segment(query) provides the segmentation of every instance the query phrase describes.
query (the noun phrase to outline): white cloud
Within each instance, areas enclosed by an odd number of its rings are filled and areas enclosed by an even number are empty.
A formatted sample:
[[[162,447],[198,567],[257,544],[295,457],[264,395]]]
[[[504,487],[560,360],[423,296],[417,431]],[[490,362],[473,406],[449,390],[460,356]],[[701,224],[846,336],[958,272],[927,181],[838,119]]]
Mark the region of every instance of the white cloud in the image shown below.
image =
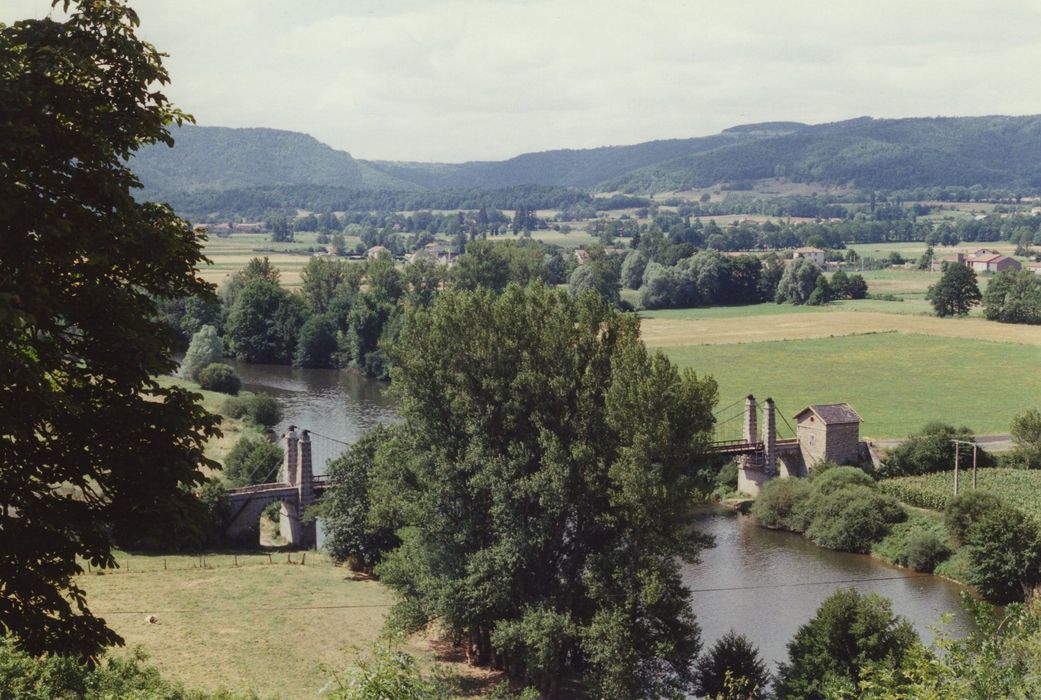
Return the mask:
[[[640,2],[553,0],[401,2],[310,0],[135,0],[144,36],[169,53],[170,96],[203,124],[274,127],[307,132],[356,156],[381,159],[452,160],[508,157],[524,151],[582,147],[707,134],[741,122],[788,119],[819,123],[862,115],[907,116],[1041,112],[1041,79],[1037,74],[1041,48],[1034,38],[1041,8],[1034,0],[881,1],[872,3],[839,0],[785,3],[762,0]],[[47,13],[47,0],[4,0],[0,21]]]

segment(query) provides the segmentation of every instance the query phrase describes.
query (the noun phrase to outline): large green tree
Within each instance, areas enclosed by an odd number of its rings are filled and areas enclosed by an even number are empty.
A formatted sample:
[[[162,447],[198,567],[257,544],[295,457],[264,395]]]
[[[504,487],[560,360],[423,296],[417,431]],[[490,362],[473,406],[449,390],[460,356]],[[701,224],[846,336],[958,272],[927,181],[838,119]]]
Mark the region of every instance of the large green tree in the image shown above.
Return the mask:
[[[972,307],[980,302],[981,294],[978,285],[975,271],[965,265],[958,263],[945,263],[940,281],[928,288],[927,298],[931,303],[937,315],[942,317],[953,316],[965,316]]]
[[[687,526],[696,469],[712,423],[716,383],[679,370],[661,353],[650,354],[639,340],[639,321],[616,312],[592,292],[576,297],[540,285],[524,288],[512,284],[500,295],[488,290],[444,292],[429,309],[411,309],[392,354],[392,374],[404,425],[382,448],[371,477],[372,505],[386,523],[400,524],[401,547],[388,554],[377,573],[402,595],[394,619],[415,629],[435,621],[463,643],[472,662],[500,665],[515,678],[553,695],[563,674],[581,669],[584,680],[604,697],[679,697],[691,688],[700,635],[678,572],[680,559],[695,560],[704,540]]]
[[[81,570],[77,557],[99,567],[113,567],[111,532],[142,532],[155,522],[170,528],[182,517],[177,497],[202,481],[203,444],[216,430],[216,419],[204,412],[190,392],[160,386],[152,377],[174,371],[175,331],[157,317],[156,301],[212,294],[195,273],[202,257],[202,238],[165,205],[138,202],[131,192],[140,185],[126,162],[141,145],[172,141],[166,127],[185,118],[158,90],[169,81],[158,51],[135,35],[138,17],[117,0],[73,3],[67,20],[25,20],[0,29],[0,301],[0,553],[0,633],[13,633],[21,647],[33,653],[52,651],[92,658],[105,646],[122,640],[88,609],[86,597],[74,578]]]
[[[921,648],[921,644],[911,624],[904,618],[893,615],[889,601],[875,594],[863,595],[850,587],[836,591],[824,601],[813,618],[799,629],[788,645],[789,661],[780,664],[776,692],[778,697],[794,700],[822,700],[835,697],[857,697],[855,690],[864,671],[899,667],[907,654]]]

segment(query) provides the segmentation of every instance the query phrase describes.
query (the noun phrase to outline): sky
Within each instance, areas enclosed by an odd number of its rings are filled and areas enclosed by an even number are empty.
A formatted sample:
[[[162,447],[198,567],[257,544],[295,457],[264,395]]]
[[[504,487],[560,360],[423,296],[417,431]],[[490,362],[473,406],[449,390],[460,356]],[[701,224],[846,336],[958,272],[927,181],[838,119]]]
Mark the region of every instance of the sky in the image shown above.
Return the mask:
[[[783,120],[819,123],[858,117],[956,116],[1041,113],[1041,3],[1036,0],[792,0],[652,1],[580,0],[130,0],[141,19],[140,35],[164,51],[172,82],[164,92],[203,125],[276,128],[308,133],[334,147],[366,159],[456,162],[506,158],[525,152],[636,143],[649,140],[709,135],[736,124]],[[50,0],[0,0],[0,23],[48,14]]]

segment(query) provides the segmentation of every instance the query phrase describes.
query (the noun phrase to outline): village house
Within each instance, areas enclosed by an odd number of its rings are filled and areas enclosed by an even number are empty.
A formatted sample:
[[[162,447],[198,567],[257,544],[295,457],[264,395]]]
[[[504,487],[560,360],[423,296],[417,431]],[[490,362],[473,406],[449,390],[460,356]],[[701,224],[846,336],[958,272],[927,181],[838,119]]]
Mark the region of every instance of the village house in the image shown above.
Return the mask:
[[[440,242],[432,242],[427,244],[421,249],[413,253],[409,258],[410,262],[415,262],[418,260],[426,260],[439,265],[450,265],[454,263],[456,256],[451,250],[450,247]]]
[[[801,247],[793,250],[793,259],[802,258],[808,258],[818,266],[823,268],[825,264],[825,251],[815,247]]]
[[[1026,268],[1027,270],[1036,275],[1041,275],[1041,262],[1034,262],[1026,264]]]
[[[962,264],[979,273],[995,273],[1010,270],[1019,270],[1023,266],[1018,261],[1010,257],[985,249],[981,249],[968,256],[960,253],[955,255],[933,260],[931,266],[932,271],[941,271],[944,263],[955,264]]]
[[[372,260],[384,255],[391,256],[390,250],[381,245],[376,245],[368,249],[366,253],[368,259]]]
[[[581,249],[577,249],[573,252],[575,257],[577,265],[582,265],[589,261],[590,256],[587,250]]]

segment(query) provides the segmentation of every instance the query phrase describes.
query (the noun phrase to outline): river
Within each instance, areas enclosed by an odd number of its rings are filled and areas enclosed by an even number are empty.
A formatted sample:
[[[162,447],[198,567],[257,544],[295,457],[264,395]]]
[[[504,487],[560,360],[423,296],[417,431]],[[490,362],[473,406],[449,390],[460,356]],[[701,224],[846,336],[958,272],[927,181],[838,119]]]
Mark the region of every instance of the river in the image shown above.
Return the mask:
[[[892,600],[894,612],[909,618],[925,641],[929,642],[943,612],[954,612],[953,633],[967,625],[959,607],[959,596],[964,587],[936,577],[916,575],[867,556],[824,550],[798,535],[760,528],[751,517],[716,508],[699,516],[699,527],[715,538],[716,546],[703,552],[700,564],[683,567],[684,581],[693,590],[693,602],[706,647],[731,628],[751,638],[771,666],[786,658],[786,645],[800,626],[809,620],[825,597],[840,586],[852,586],[862,592],[874,592]],[[325,460],[335,456],[372,426],[393,422],[396,417],[387,384],[338,370],[304,370],[280,366],[235,364],[245,390],[269,392],[282,404],[285,420],[275,428],[280,435],[290,423],[342,442],[318,438],[314,439],[315,473],[323,473]]]

